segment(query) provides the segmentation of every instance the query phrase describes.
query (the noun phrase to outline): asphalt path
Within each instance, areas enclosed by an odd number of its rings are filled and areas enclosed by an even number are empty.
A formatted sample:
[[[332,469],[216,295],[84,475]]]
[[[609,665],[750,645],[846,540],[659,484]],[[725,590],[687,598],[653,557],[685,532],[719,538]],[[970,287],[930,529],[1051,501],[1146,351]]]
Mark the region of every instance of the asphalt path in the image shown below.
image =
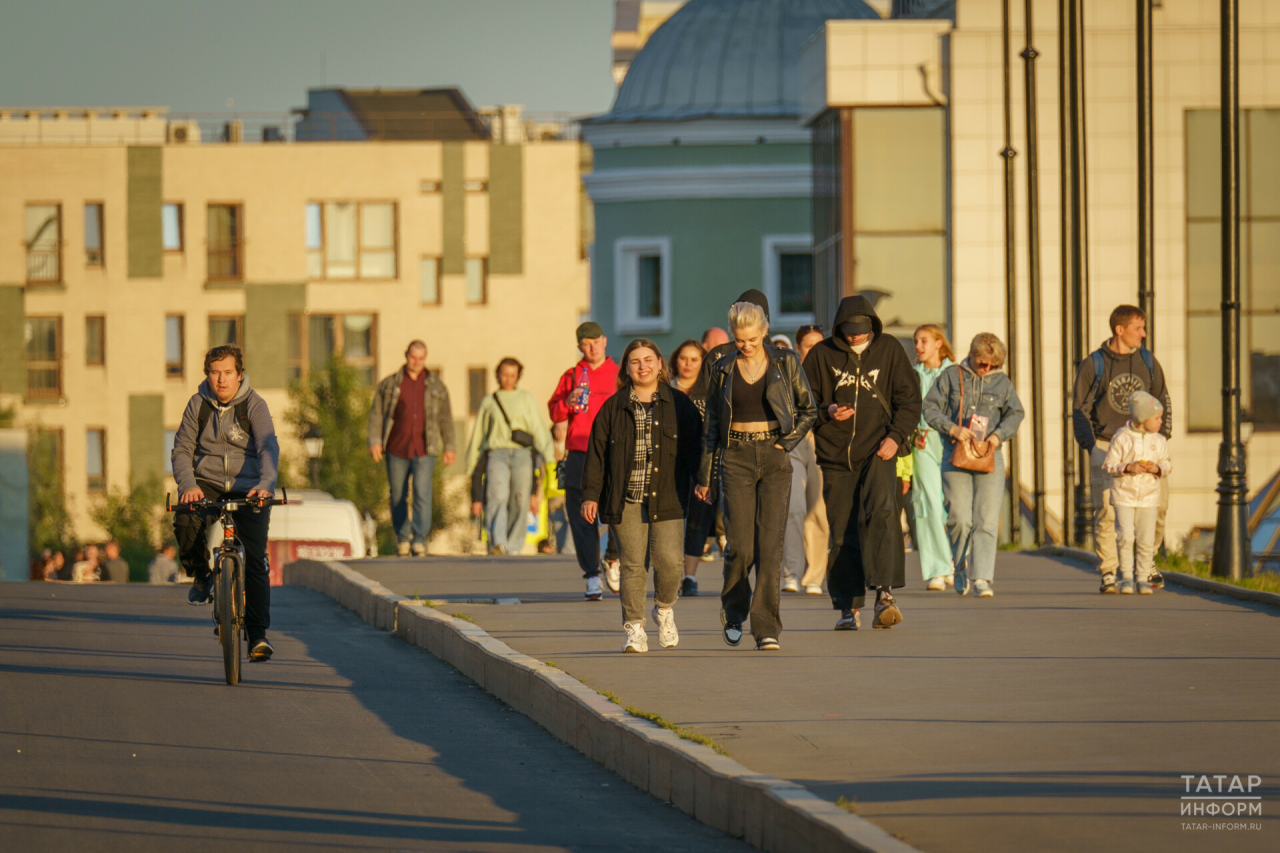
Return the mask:
[[[1171,587],[1153,596],[1099,596],[1096,575],[1066,561],[1001,552],[993,599],[925,592],[914,555],[908,555],[908,587],[898,596],[905,622],[889,630],[832,631],[836,616],[826,596],[783,595],[781,653],[755,652],[749,638],[736,650],[723,645],[718,625],[718,563],[702,564],[702,596],[677,602],[678,648],[660,650],[651,618],[649,655],[624,655],[619,600],[586,603],[577,564],[559,557],[384,559],[349,563],[399,593],[447,600],[445,611],[466,613],[493,635],[526,654],[548,661],[628,704],[711,736],[750,769],[799,782],[826,799],[847,798],[859,814],[928,853],[1023,853],[1027,851],[1280,851],[1280,795],[1280,609]],[[1181,815],[1185,796],[1218,793],[1186,790],[1182,774],[1221,774],[1260,777],[1261,816]],[[516,596],[523,603],[506,607],[473,602]]]
[[[244,667],[241,686],[226,686],[208,609],[187,607],[184,587],[0,584],[0,851],[275,851],[325,849],[460,851],[745,851],[751,849],[638,791],[497,701],[438,659],[364,623],[321,595],[293,587],[273,590],[273,661]]]

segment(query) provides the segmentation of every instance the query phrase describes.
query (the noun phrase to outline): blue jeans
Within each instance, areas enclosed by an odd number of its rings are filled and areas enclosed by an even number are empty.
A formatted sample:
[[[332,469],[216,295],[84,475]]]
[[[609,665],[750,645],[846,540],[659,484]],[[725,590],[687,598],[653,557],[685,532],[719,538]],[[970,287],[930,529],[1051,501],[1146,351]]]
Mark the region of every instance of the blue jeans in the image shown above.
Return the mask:
[[[959,571],[968,555],[968,572],[970,580],[993,580],[1002,501],[1006,483],[1004,471],[1003,452],[998,450],[995,454],[995,470],[990,473],[976,473],[951,467],[949,456],[944,459],[942,471],[943,491],[949,507],[946,525],[954,566]]]
[[[390,506],[393,527],[399,543],[412,542],[425,544],[431,529],[434,456],[423,456],[410,460],[386,453],[385,459],[390,487]],[[411,524],[409,515],[408,498],[409,478],[413,478],[413,515]]]
[[[532,458],[529,448],[490,448],[488,454],[485,483],[485,519],[490,547],[502,545],[508,554],[520,554],[525,543],[527,531],[527,517],[532,481]]]

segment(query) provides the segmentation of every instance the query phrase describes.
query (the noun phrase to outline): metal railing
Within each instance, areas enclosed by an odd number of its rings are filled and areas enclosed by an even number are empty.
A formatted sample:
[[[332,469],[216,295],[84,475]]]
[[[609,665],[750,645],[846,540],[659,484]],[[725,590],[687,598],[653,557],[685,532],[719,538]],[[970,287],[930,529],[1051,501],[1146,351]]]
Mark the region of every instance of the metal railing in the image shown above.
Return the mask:
[[[33,360],[27,360],[27,386],[26,397],[30,399],[56,399],[62,396],[61,377],[61,359],[39,361]]]
[[[227,246],[210,246],[207,250],[207,260],[206,277],[212,281],[237,281],[243,278],[242,244],[237,243]]]
[[[47,250],[29,249],[27,251],[26,275],[28,283],[57,283],[61,281],[60,266],[60,253],[57,249]]]

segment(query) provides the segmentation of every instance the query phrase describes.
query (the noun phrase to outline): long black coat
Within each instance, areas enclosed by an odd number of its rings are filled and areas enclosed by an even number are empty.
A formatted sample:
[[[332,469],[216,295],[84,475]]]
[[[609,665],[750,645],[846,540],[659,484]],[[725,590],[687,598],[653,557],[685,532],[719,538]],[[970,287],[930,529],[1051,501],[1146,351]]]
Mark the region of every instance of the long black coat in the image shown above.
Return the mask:
[[[683,392],[660,383],[655,399],[649,494],[644,497],[651,522],[683,518],[687,509],[692,483],[697,468],[701,446],[702,422],[697,408]],[[625,387],[609,398],[597,414],[591,432],[582,481],[584,501],[598,502],[600,519],[611,525],[621,522],[635,450],[635,419],[630,407],[630,390]]]

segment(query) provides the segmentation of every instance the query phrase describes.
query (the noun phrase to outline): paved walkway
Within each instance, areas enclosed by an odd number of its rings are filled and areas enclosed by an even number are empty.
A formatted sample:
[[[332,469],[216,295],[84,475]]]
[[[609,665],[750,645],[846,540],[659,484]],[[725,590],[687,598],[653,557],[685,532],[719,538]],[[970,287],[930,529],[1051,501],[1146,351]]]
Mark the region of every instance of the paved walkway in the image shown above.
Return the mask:
[[[750,848],[631,787],[487,694],[432,656],[366,624],[317,593],[291,587],[273,591],[273,662],[246,666],[241,686],[226,686],[208,609],[187,607],[184,588],[0,584],[0,851],[256,851],[372,849],[522,853],[599,850],[748,852]]]
[[[677,650],[660,650],[651,625],[649,655],[624,655],[618,599],[584,603],[576,565],[560,557],[385,559],[349,563],[399,593],[457,600],[518,596],[520,606],[450,603],[443,609],[467,614],[488,631],[524,653],[553,662],[593,687],[717,739],[746,767],[802,783],[825,798],[848,797],[860,814],[925,851],[1269,851],[1280,849],[1276,786],[1280,776],[1280,610],[1172,588],[1151,597],[1097,595],[1097,576],[1063,560],[1001,553],[994,598],[983,600],[923,591],[913,554],[908,557],[908,578],[917,578],[899,597],[906,621],[889,631],[832,632],[835,616],[826,597],[785,595],[783,652],[771,654],[725,647],[718,632],[717,564],[702,564],[703,595],[676,605],[681,641]],[[1184,773],[1262,776],[1262,818],[1180,817]],[[1183,828],[1229,822],[1261,827],[1241,830]]]

